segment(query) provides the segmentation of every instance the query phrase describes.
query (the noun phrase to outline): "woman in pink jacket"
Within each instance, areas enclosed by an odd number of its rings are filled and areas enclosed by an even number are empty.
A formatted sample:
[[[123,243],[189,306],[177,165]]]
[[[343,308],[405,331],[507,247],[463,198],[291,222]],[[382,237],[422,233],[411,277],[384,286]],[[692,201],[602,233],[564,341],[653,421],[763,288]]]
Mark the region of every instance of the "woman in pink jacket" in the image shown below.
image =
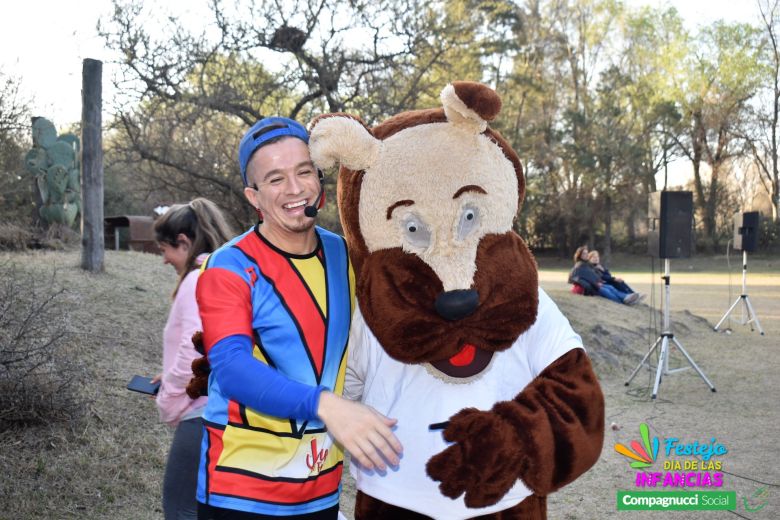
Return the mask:
[[[202,329],[195,293],[199,267],[208,255],[230,239],[234,234],[217,206],[207,199],[197,198],[188,204],[174,205],[155,222],[156,239],[162,252],[164,263],[172,265],[180,277],[173,294],[173,301],[163,335],[163,371],[156,379],[162,382],[156,399],[161,421],[176,428],[167,463],[163,485],[163,507],[166,520],[197,518],[195,498],[202,426],[201,417],[207,398],[203,397],[193,400],[186,393],[186,387],[193,375],[191,365],[193,360],[200,357],[191,340],[193,333]]]

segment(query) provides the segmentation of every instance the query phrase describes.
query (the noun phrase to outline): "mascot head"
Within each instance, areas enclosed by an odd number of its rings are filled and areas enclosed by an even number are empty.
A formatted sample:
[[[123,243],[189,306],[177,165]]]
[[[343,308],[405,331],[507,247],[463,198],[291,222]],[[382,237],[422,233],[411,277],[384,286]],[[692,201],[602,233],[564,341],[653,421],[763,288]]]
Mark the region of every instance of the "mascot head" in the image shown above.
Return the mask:
[[[369,129],[358,118],[344,114],[326,114],[312,121],[310,147],[314,162],[325,169],[339,163],[338,196],[341,219],[358,279],[357,296],[366,323],[390,356],[403,363],[424,363],[439,377],[465,382],[477,377],[490,363],[494,353],[506,349],[535,321],[538,300],[536,264],[524,243],[511,227],[524,197],[525,184],[519,157],[500,134],[487,125],[500,112],[501,100],[490,87],[470,82],[455,82],[445,87],[440,97],[444,108],[403,112]]]

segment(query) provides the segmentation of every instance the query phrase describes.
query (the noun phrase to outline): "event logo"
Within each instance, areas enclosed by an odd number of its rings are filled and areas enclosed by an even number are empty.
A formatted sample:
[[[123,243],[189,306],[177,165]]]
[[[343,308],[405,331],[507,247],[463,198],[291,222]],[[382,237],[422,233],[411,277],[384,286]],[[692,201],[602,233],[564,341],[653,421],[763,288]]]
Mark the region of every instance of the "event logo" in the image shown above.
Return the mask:
[[[714,437],[704,440],[689,440],[679,437],[651,437],[647,423],[640,423],[640,440],[632,440],[628,446],[618,443],[614,447],[615,451],[628,459],[630,467],[635,470],[633,490],[619,490],[617,494],[617,510],[735,510],[737,505],[736,492],[723,490],[724,478],[721,458],[730,451]],[[766,502],[766,495],[758,492],[749,500],[743,499],[747,511],[754,511],[763,508]]]
[[[649,436],[649,429],[646,423],[640,423],[640,435],[642,440],[642,444],[635,440],[631,441],[630,445],[633,451],[620,443],[615,444],[615,450],[623,456],[633,460],[630,464],[630,468],[638,469],[650,467],[657,458],[659,443],[657,436],[653,438],[651,443]]]
[[[692,442],[686,442],[677,437],[667,437],[661,440],[655,436],[651,438],[648,425],[642,422],[639,427],[641,440],[631,440],[630,448],[618,442],[615,446],[615,451],[630,460],[630,467],[636,470],[634,486],[638,488],[690,488],[699,487],[720,488],[723,484],[722,462],[718,458],[728,453],[728,449],[715,438],[703,442],[696,440]],[[660,452],[665,458],[661,467],[652,468],[656,463]]]

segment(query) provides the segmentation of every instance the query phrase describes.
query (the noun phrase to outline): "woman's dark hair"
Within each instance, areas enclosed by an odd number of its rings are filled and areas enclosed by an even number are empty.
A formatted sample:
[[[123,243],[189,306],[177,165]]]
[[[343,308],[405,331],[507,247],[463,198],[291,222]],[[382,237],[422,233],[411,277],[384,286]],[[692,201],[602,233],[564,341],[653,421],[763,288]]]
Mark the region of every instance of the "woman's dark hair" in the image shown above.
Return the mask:
[[[197,198],[186,204],[178,204],[173,206],[155,222],[154,227],[157,241],[167,243],[174,247],[179,246],[178,235],[183,234],[188,237],[191,243],[185,265],[173,294],[175,295],[183,278],[191,271],[198,267],[195,263],[198,256],[204,253],[211,253],[233,237],[233,232],[219,208],[210,200],[203,198]]]
[[[574,254],[573,260],[575,264],[581,260],[581,255],[583,251],[588,249],[588,245],[584,245],[577,248]]]

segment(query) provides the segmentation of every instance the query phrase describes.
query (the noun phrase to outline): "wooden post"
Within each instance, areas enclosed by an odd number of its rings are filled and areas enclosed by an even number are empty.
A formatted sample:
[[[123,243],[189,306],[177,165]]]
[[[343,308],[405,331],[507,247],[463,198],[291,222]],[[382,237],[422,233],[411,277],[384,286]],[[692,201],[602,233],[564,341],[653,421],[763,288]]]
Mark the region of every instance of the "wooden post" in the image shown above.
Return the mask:
[[[104,214],[103,210],[104,196],[102,133],[102,61],[84,58],[82,78],[82,175],[81,179],[82,205],[81,209],[82,247],[81,268],[93,272],[102,272],[104,268]]]
[[[35,174],[30,175],[32,187],[33,199],[33,206],[31,209],[31,219],[32,225],[37,231],[48,227],[48,223],[40,216],[40,210],[43,205],[43,202],[40,190],[37,183],[37,176]],[[33,127],[32,126],[39,117],[33,116],[31,119],[31,131]]]

